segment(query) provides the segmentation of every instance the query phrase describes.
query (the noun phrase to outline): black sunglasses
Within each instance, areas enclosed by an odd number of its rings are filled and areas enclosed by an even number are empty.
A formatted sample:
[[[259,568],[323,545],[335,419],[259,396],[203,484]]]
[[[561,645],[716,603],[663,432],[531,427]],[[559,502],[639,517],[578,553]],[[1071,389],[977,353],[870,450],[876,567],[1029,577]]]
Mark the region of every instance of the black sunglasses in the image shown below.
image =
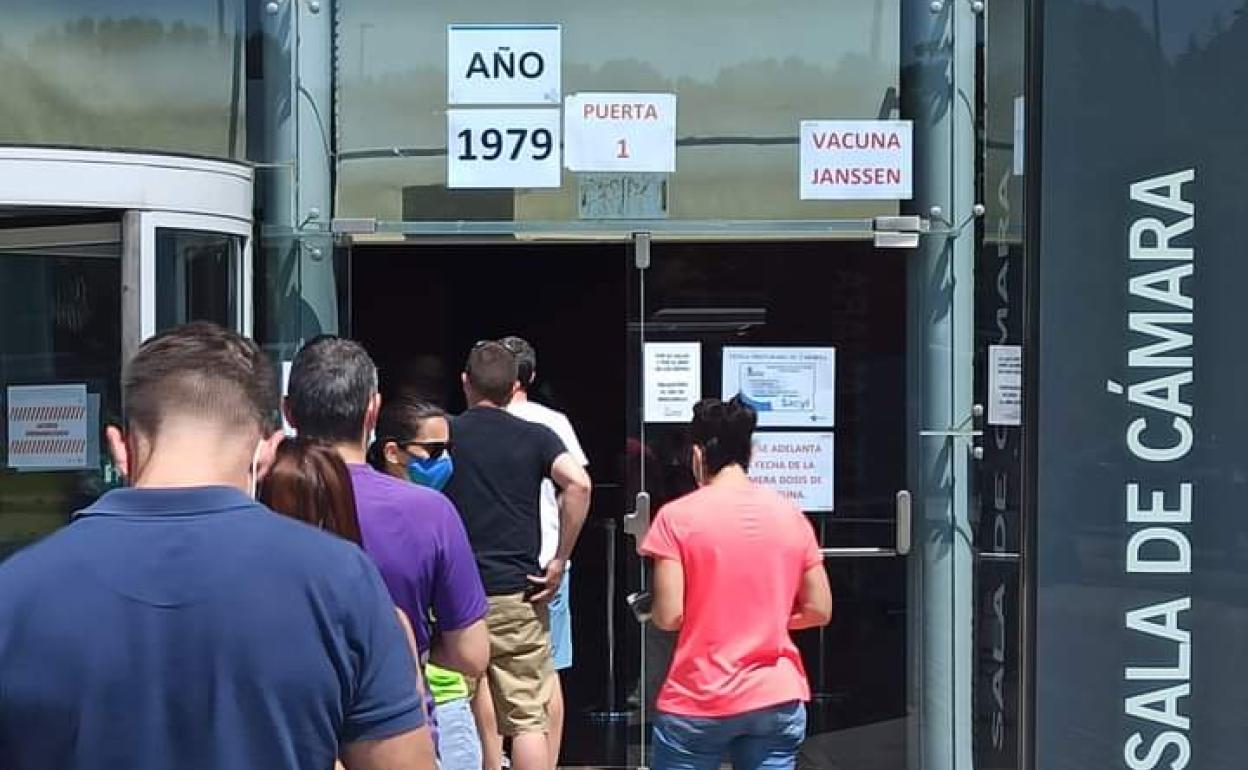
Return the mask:
[[[452,441],[411,441],[401,444],[401,447],[410,454],[414,454],[408,447],[416,446],[422,448],[428,455],[430,459],[437,459],[452,448]]]

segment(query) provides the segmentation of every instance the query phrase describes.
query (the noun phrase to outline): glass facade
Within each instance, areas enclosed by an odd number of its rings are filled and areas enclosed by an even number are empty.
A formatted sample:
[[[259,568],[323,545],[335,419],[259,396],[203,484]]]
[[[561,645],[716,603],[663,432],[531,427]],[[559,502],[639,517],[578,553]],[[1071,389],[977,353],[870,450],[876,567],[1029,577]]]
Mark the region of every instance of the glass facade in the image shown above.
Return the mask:
[[[4,4],[0,46],[0,72],[4,72],[4,92],[0,102],[0,143],[176,152],[234,159],[245,157],[246,123],[243,66],[245,36],[242,0],[10,0]]]
[[[819,202],[798,200],[798,122],[821,117],[864,119],[896,117],[900,73],[899,0],[855,0],[839,3],[793,0],[772,4],[650,0],[623,6],[603,2],[575,3],[547,0],[522,4],[428,2],[415,5],[397,0],[356,0],[340,4],[336,36],[338,92],[336,214],[345,217],[372,217],[382,221],[503,220],[557,222],[578,219],[578,178],[565,171],[561,188],[548,190],[484,191],[447,190],[447,26],[452,23],[525,22],[562,24],[562,92],[651,92],[676,94],[676,168],[668,189],[670,218],[690,220],[820,220],[860,218],[896,211],[896,202]]]
[[[811,488],[823,502],[804,505],[826,555],[838,608],[831,628],[799,636],[815,695],[803,768],[876,767],[892,770],[1013,770],[1020,756],[1021,618],[1020,430],[984,433],[987,346],[1020,342],[1022,225],[1016,97],[1023,95],[1023,2],[982,13],[970,3],[916,3],[900,0],[705,2],[465,4],[363,0],[309,2],[20,0],[0,38],[0,60],[15,78],[0,106],[0,143],[55,144],[192,153],[254,161],[257,181],[254,298],[239,292],[244,238],[189,226],[154,229],[153,329],[201,317],[241,327],[241,308],[254,301],[254,336],[281,362],[317,333],[341,332],[362,340],[381,364],[384,397],[416,391],[455,410],[461,407],[457,370],[472,341],[516,332],[535,343],[542,360],[540,397],[570,414],[590,455],[596,493],[574,573],[576,664],[564,680],[569,702],[567,765],[645,766],[652,701],[674,640],[636,623],[624,597],[648,586],[649,572],[633,547],[645,515],[692,486],[684,426],[646,415],[647,349],[676,342],[698,348],[699,395],[728,396],[728,351],[809,348],[835,359],[835,424],[771,425],[759,438],[777,445],[808,441],[828,452]],[[664,93],[677,97],[675,172],[658,176],[663,205],[608,215],[584,204],[587,195],[613,185],[651,184],[656,177],[562,173],[557,189],[447,189],[447,25],[496,22],[560,24],[562,92]],[[85,382],[100,424],[116,411],[120,360],[140,335],[118,323],[125,294],[120,233],[111,253],[94,256],[0,248],[0,296],[22,284],[20,322],[0,327],[0,379],[7,386]],[[799,124],[813,119],[910,120],[914,138],[910,199],[814,201],[800,199]],[[96,443],[97,471],[0,472],[0,548],[11,549],[63,523],[67,511],[116,481]],[[906,247],[877,238],[875,216],[908,215],[878,226]]]

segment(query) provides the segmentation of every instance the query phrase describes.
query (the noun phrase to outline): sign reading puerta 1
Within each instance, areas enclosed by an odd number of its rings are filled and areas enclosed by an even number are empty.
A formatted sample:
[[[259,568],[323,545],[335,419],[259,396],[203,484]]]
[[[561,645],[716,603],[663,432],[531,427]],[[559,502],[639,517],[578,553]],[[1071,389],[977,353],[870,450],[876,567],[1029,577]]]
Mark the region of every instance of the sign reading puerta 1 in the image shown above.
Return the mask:
[[[1241,770],[1248,765],[1248,693],[1241,664],[1248,644],[1248,306],[1248,251],[1241,236],[1248,213],[1248,153],[1241,138],[1248,129],[1248,109],[1222,92],[1221,73],[1248,68],[1248,25],[1240,24],[1174,50],[1149,11],[1122,11],[1072,0],[1050,0],[1044,6],[1040,170],[1036,422],[1036,765],[1044,770],[1104,769],[1155,770]],[[1176,30],[1216,12],[1216,2],[1195,0],[1173,7]]]

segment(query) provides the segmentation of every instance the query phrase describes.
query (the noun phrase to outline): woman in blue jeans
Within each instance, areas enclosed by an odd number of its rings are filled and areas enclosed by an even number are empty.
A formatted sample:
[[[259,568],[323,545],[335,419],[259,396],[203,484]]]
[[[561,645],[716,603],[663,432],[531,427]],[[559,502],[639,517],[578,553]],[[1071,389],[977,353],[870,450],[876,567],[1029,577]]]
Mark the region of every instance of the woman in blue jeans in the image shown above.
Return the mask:
[[[827,625],[833,600],[813,528],[802,512],[778,493],[751,482],[748,473],[756,412],[738,397],[726,403],[711,398],[696,405],[691,427],[694,475],[700,489],[663,507],[643,544],[642,553],[655,559],[652,622],[661,629],[680,631],[668,675],[658,695],[652,770],[717,770],[726,755],[737,770],[793,770],[805,732],[809,687],[800,656],[789,631]]]

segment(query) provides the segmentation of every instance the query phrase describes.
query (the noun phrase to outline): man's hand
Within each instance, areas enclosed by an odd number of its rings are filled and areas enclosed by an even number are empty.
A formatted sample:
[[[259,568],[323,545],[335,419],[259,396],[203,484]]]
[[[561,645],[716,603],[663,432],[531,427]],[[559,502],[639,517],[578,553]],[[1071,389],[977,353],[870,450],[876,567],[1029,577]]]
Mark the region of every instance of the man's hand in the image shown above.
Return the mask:
[[[530,601],[536,603],[546,602],[553,598],[559,588],[563,578],[566,567],[566,563],[561,559],[555,558],[550,560],[543,576],[527,576],[528,580],[536,586],[542,586],[541,590],[530,596]]]

